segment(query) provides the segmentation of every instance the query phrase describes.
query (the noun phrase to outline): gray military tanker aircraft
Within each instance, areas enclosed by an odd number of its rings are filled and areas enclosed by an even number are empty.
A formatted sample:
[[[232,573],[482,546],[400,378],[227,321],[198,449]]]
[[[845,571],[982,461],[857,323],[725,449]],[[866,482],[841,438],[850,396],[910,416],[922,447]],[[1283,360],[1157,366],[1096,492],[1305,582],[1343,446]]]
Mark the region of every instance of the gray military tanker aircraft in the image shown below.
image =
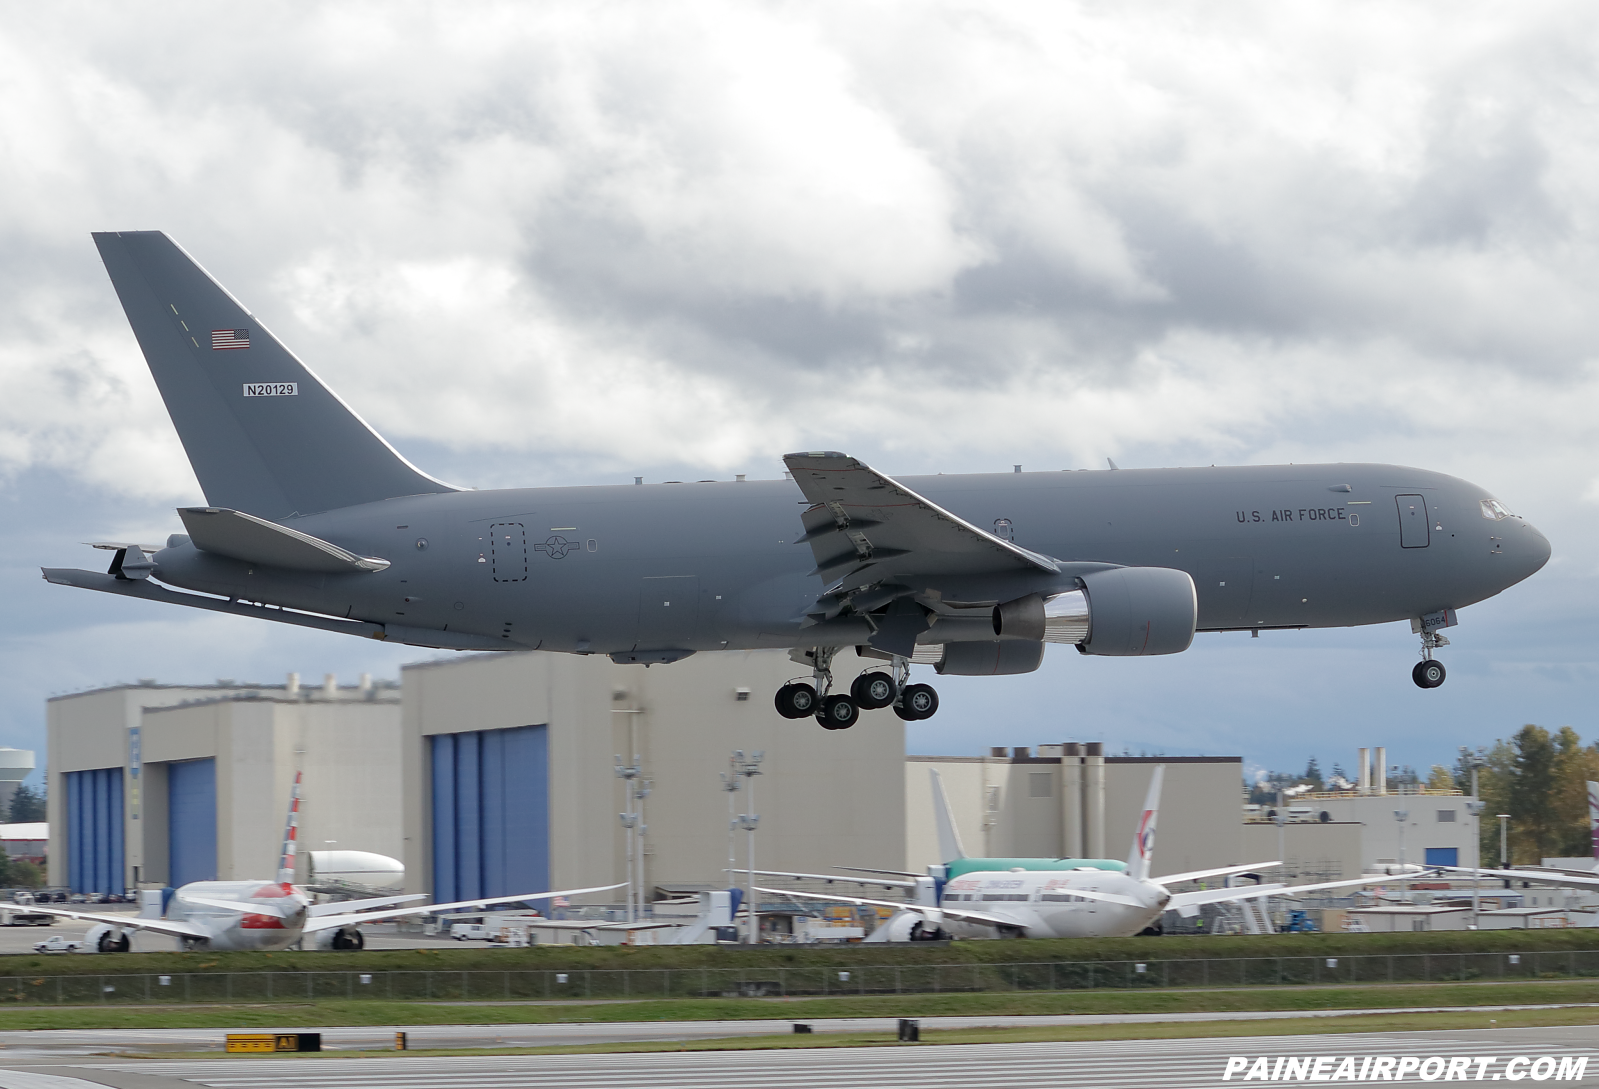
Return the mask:
[[[1477,485],[1436,472],[1374,463],[890,477],[841,452],[789,453],[786,479],[473,491],[446,484],[414,468],[163,232],[95,233],[94,239],[209,504],[177,511],[185,529],[160,547],[115,541],[109,572],[45,568],[50,582],[431,648],[606,653],[619,663],[664,664],[704,651],[784,648],[812,674],[777,691],[779,712],[842,730],[864,709],[891,707],[904,720],[926,719],[938,709],[935,689],[908,680],[911,663],[933,664],[941,675],[1006,675],[1038,669],[1047,643],[1073,644],[1083,655],[1138,656],[1183,652],[1197,633],[1364,625],[1409,620],[1422,645],[1412,677],[1424,689],[1442,684],[1446,669],[1434,656],[1459,609],[1497,594],[1541,569],[1551,553],[1545,536]],[[879,663],[835,691],[834,656],[848,646]]]

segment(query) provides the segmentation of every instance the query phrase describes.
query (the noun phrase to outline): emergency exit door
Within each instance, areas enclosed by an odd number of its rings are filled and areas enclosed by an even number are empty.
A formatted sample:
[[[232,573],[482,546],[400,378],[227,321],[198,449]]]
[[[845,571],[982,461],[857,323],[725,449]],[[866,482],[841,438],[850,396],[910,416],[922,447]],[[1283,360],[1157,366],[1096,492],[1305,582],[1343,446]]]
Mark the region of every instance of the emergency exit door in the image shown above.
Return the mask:
[[[1401,534],[1401,547],[1406,548],[1420,548],[1429,546],[1430,538],[1426,501],[1424,496],[1400,494],[1396,496]]]

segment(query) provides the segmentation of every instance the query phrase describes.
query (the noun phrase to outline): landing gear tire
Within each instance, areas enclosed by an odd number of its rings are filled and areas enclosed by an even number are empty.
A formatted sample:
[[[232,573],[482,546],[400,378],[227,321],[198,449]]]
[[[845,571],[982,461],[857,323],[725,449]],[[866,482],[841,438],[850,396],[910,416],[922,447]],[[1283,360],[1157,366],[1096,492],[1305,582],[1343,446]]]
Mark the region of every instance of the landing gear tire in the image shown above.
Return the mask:
[[[858,676],[851,686],[851,697],[862,710],[873,710],[891,706],[899,692],[893,677],[885,672],[875,671]]]
[[[858,706],[851,697],[843,695],[832,695],[823,700],[821,709],[817,713],[817,717],[824,729],[835,730],[847,729],[853,726],[858,719],[860,711]]]
[[[774,700],[777,712],[787,719],[800,719],[818,712],[818,698],[816,689],[810,685],[799,683],[784,684],[777,692]]]
[[[897,715],[907,721],[918,721],[932,717],[937,712],[939,705],[938,695],[933,687],[923,684],[912,684],[905,687],[899,701],[893,706]]]
[[[1412,672],[1413,681],[1419,687],[1425,689],[1437,688],[1443,684],[1447,675],[1446,670],[1442,663],[1431,659],[1427,659],[1417,663]]]

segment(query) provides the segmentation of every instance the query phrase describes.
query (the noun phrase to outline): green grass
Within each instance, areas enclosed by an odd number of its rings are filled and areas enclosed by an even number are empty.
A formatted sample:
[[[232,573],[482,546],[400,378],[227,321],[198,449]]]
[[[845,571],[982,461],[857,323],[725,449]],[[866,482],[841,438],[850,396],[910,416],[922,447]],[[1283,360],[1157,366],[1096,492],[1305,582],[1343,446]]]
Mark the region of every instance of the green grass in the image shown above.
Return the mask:
[[[745,948],[706,946],[649,946],[493,948],[475,944],[458,949],[252,953],[171,952],[104,955],[0,956],[0,978],[23,976],[206,972],[325,971],[444,971],[792,968],[879,965],[990,964],[1057,961],[1147,961],[1294,956],[1331,956],[1511,952],[1599,949],[1599,932],[1569,929],[1373,934],[1287,934],[1252,936],[1179,936],[1108,939],[1046,939],[958,942],[947,946],[895,947],[861,944],[834,947],[760,946]]]
[[[25,1007],[0,1010],[0,1029],[101,1028],[327,1028],[331,1027],[591,1023],[716,1020],[963,1016],[1288,1011],[1446,1006],[1599,1003],[1599,982],[1555,981],[1494,984],[1411,984],[1376,987],[1351,986],[1247,988],[1210,990],[1054,992],[881,996],[789,999],[700,999],[589,1003],[571,1002],[532,1005],[423,1003],[368,1000],[239,1005],[104,1007]]]

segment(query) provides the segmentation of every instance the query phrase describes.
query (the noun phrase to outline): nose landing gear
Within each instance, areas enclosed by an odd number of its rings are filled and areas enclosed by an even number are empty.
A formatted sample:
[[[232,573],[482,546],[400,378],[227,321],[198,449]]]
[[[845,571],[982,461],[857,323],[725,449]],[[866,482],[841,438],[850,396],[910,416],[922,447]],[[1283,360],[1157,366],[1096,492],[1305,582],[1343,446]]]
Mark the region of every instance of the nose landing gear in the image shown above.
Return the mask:
[[[1449,645],[1449,640],[1435,631],[1423,631],[1421,635],[1423,647],[1422,652],[1422,660],[1415,665],[1412,672],[1412,679],[1417,686],[1424,689],[1430,689],[1442,686],[1448,673],[1442,663],[1432,659],[1433,651],[1439,647]]]
[[[1413,669],[1412,676],[1414,683],[1425,690],[1438,687],[1446,680],[1446,670],[1442,663],[1429,658],[1417,663]]]

